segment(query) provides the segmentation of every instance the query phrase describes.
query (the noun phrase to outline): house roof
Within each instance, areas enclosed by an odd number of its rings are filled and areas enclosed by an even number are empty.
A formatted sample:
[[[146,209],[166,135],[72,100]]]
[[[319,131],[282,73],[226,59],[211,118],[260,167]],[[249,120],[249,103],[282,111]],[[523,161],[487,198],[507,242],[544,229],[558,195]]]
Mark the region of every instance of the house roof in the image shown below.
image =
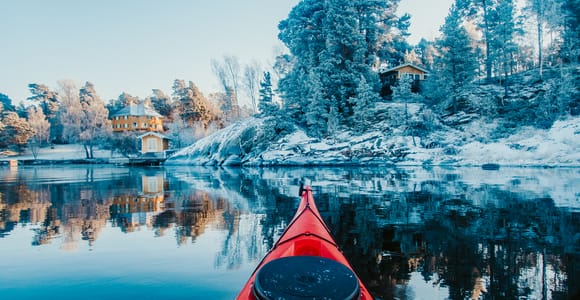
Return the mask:
[[[392,68],[386,69],[386,70],[382,72],[385,73],[398,70],[399,69],[406,67],[409,67],[414,68],[421,71],[425,73],[429,73],[429,71],[424,68],[418,66],[410,63],[404,63],[406,64],[399,65]]]
[[[142,103],[138,103],[140,104],[132,104],[120,110],[111,116],[114,116],[112,117],[123,116],[145,116],[158,117],[162,117],[162,115],[157,112],[153,109],[149,107]]]
[[[162,139],[165,139],[170,140],[171,138],[162,134],[161,134],[157,132],[148,132],[141,135],[137,136],[138,139],[142,139],[147,136],[150,135],[156,136]]]

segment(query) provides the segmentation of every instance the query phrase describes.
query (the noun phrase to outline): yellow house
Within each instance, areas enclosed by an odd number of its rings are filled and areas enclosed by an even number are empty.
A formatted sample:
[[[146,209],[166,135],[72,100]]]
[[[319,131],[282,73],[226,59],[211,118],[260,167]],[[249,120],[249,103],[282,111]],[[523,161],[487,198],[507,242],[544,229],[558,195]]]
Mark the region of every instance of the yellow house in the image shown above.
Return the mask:
[[[170,138],[157,132],[152,131],[143,134],[137,137],[137,138],[141,140],[141,155],[158,156],[163,156],[165,150],[167,150],[169,146],[169,142]]]
[[[392,94],[391,87],[395,85],[401,78],[409,77],[413,79],[412,90],[415,93],[419,91],[419,83],[427,78],[429,74],[429,71],[419,66],[410,63],[407,63],[379,71],[379,74],[383,88],[382,87],[381,95],[386,96]]]
[[[163,131],[163,116],[161,115],[153,109],[147,106],[143,102],[138,104],[132,104],[124,108],[112,115],[112,128],[114,132],[133,131],[150,131],[159,132]]]
[[[430,72],[423,68],[410,63],[406,63],[395,67],[384,70],[381,74],[386,77],[390,77],[394,78],[398,80],[404,77],[410,77],[416,80],[425,80]]]

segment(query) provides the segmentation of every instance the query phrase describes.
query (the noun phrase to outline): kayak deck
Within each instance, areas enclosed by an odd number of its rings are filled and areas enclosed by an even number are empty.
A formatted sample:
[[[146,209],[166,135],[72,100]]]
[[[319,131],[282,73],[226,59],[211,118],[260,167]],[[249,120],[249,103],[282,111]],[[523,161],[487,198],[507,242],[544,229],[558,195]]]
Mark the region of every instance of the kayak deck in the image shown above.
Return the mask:
[[[339,249],[328,228],[322,219],[314,201],[312,195],[312,191],[310,187],[306,187],[301,196],[301,201],[294,217],[284,232],[274,246],[258,265],[248,281],[238,295],[237,299],[257,299],[255,293],[261,294],[255,288],[256,279],[257,275],[261,269],[270,263],[275,264],[280,264],[276,260],[289,257],[317,257],[321,260],[327,259],[338,263],[348,269],[358,284],[357,291],[358,296],[357,299],[373,299],[371,295],[355,273],[347,260]],[[297,296],[292,299],[296,299],[317,298],[311,295],[303,297]],[[339,265],[336,269],[332,269],[334,273],[341,273]],[[302,270],[305,272],[314,272],[311,270]],[[304,266],[310,268],[316,268],[313,266]],[[319,282],[320,280],[310,279]],[[303,260],[310,258],[300,258]]]

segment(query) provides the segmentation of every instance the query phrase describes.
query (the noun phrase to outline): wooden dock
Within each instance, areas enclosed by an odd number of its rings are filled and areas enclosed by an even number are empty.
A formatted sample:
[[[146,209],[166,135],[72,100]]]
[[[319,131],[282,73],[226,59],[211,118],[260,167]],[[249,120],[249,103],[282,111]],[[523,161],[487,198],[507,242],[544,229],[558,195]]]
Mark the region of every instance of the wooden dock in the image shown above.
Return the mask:
[[[141,155],[134,157],[129,158],[129,160],[128,164],[132,166],[157,166],[162,165],[167,158],[165,155],[157,153],[146,153]]]

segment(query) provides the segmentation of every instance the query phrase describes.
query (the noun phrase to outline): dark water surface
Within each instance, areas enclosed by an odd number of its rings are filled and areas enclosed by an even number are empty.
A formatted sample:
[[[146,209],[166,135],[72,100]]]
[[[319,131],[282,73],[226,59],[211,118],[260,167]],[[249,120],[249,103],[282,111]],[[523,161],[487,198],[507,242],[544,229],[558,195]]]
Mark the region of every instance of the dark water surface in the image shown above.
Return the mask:
[[[266,169],[222,169],[181,167],[131,168],[73,166],[0,168],[0,299],[233,299],[260,260],[282,232],[294,213],[298,203],[298,189],[301,179],[312,184],[319,209],[357,273],[377,299],[570,299],[578,295],[580,287],[580,169],[503,168],[498,171],[487,171],[476,168],[441,169],[406,168]]]

